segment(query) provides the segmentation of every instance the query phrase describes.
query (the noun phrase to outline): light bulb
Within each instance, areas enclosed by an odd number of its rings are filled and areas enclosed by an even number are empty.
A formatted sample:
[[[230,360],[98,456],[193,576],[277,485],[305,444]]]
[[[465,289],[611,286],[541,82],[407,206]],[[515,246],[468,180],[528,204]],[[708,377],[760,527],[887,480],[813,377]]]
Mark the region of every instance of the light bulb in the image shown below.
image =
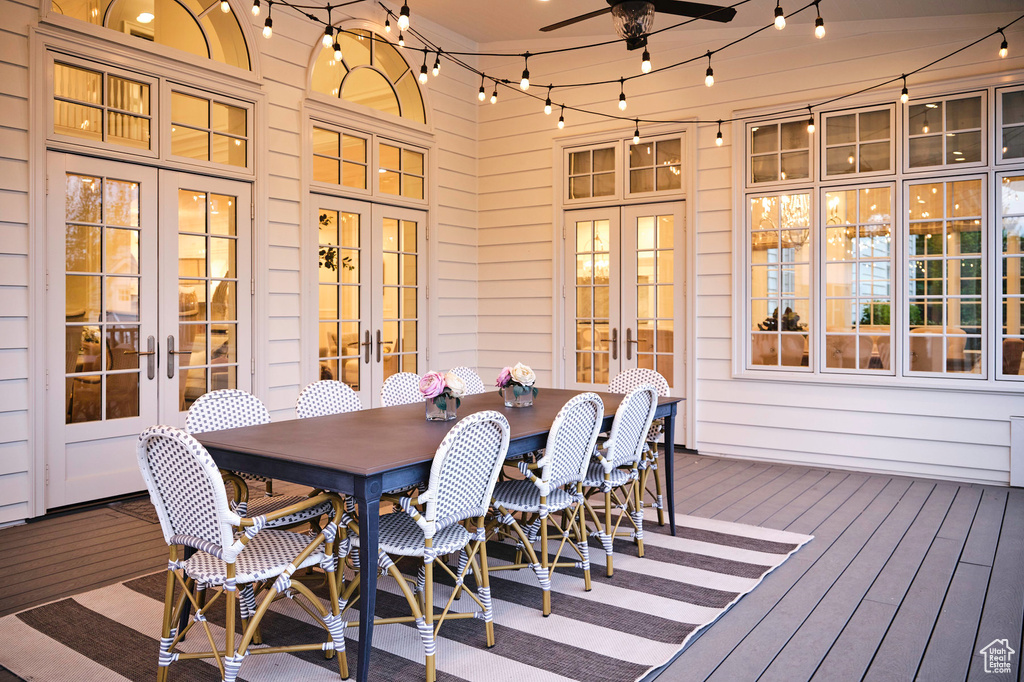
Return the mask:
[[[419,83],[423,84],[427,83],[428,79],[428,72],[427,67],[425,62],[421,67],[419,78]]]
[[[926,120],[924,124],[922,127],[922,133],[926,133],[925,134],[929,133],[930,129],[928,124]]]
[[[618,103],[618,109],[624,111],[627,107],[627,102],[626,97],[624,93],[620,93]]]
[[[478,100],[482,102],[486,99],[486,95],[485,90],[483,85],[481,85],[479,89],[478,96]]]
[[[823,18],[819,16],[815,21],[815,25],[814,34],[816,38],[820,39],[824,37],[826,33]]]
[[[713,69],[709,66],[706,71],[705,85],[710,88],[714,85],[715,79],[714,81]]]
[[[1008,42],[1004,39],[1001,43],[999,53],[1000,58],[1005,58],[1008,54]]]
[[[641,70],[644,73],[649,73],[652,68],[649,52],[645,49],[642,55],[642,59]]]
[[[220,8],[223,13],[230,13],[231,9],[229,2],[226,0],[221,0],[220,4]]]
[[[404,36],[400,30],[398,41],[398,43],[400,47],[404,47],[405,45]]]
[[[331,48],[334,42],[332,28],[329,24],[325,29],[324,34],[322,38],[322,43],[325,48]]]
[[[545,115],[550,115],[552,110],[552,106],[550,98],[547,98],[545,102],[544,111]]]
[[[528,69],[524,69],[520,83],[521,90],[526,91],[530,88],[529,78],[529,73]]]
[[[495,85],[495,88],[492,93],[490,98],[490,102],[491,104],[495,104],[496,103],[498,98],[497,88]]]
[[[724,141],[723,138],[722,132],[719,130],[717,133],[715,142],[716,146],[722,146]]]
[[[778,0],[777,5],[774,11],[774,24],[777,29],[780,30],[784,29],[786,25],[786,21],[785,16],[783,10],[780,5],[780,0]]]
[[[268,39],[271,38],[273,32],[272,25],[272,19],[268,16],[265,22],[263,30],[263,36]]]
[[[335,62],[341,62],[343,58],[342,50],[341,49],[340,44],[336,41],[333,45],[334,54],[334,58]]]
[[[440,67],[439,53],[435,60],[435,62],[432,69],[432,73],[435,77],[439,75]]]
[[[384,28],[386,33],[390,33],[392,29],[391,28],[390,20],[386,19]]]
[[[632,140],[633,140],[633,144],[635,145],[639,144],[640,140],[640,136],[639,132],[638,127],[636,127],[634,132]]]
[[[909,98],[909,93],[907,87],[904,85],[901,92],[900,99],[901,103],[907,104]]]
[[[558,129],[564,129],[565,124],[563,115],[560,115],[557,125]]]
[[[253,16],[259,16],[260,12],[260,0],[254,0],[251,10]]]
[[[409,29],[410,19],[410,12],[407,3],[404,3],[400,11],[400,15],[398,19],[398,23],[399,29],[403,31]]]
[[[814,133],[815,129],[815,125],[814,121],[813,116],[812,117],[808,119],[807,125],[807,129],[808,133]]]

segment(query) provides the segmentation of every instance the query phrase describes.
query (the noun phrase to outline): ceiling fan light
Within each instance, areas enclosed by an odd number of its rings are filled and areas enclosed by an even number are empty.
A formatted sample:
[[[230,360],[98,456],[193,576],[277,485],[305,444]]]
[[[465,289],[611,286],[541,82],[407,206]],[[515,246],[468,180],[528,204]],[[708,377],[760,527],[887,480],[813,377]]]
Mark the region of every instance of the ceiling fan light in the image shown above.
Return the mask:
[[[615,29],[620,38],[627,40],[640,40],[649,33],[652,27],[655,14],[655,7],[653,3],[645,0],[627,0],[613,5],[611,11]]]

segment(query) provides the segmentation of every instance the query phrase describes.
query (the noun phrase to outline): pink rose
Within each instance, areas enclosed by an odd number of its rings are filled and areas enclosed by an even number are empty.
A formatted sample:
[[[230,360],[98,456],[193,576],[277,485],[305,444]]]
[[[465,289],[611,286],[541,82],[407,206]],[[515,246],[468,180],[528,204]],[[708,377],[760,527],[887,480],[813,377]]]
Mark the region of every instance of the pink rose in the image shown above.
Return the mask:
[[[498,377],[495,385],[498,387],[502,387],[507,386],[511,379],[511,368],[506,365],[501,371]]]
[[[421,377],[419,387],[420,392],[428,399],[436,397],[442,393],[446,387],[444,375],[438,372],[427,372]]]

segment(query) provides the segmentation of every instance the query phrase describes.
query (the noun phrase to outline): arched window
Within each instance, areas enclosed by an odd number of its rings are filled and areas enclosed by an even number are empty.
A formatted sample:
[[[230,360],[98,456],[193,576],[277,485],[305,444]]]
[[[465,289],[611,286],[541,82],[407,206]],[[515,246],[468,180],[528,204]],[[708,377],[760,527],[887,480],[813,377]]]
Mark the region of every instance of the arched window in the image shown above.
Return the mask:
[[[421,123],[425,123],[425,111],[423,101],[415,75],[395,46],[379,35],[367,30],[341,30],[337,39],[343,55],[341,62],[336,62],[333,48],[322,48],[313,67],[312,80],[313,91]]]
[[[52,7],[55,12],[97,25],[247,70],[251,69],[248,50],[238,21],[233,11],[222,12],[220,0],[53,0]]]

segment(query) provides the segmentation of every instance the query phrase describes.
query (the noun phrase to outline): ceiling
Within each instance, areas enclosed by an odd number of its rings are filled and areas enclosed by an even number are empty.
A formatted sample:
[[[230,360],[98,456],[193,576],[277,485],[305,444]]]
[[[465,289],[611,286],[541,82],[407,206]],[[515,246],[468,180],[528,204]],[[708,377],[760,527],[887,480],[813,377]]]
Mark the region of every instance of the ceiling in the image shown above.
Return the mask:
[[[508,41],[587,37],[601,39],[615,37],[611,17],[607,15],[593,18],[550,33],[540,33],[538,28],[605,7],[605,0],[408,0],[414,25],[417,17],[422,17],[447,28],[480,44]],[[1022,0],[821,0],[820,9],[826,22],[907,18],[1022,11]],[[775,0],[752,0],[737,9],[737,14],[730,26],[749,27],[768,24],[772,19]],[[654,30],[677,23],[682,17],[655,16]],[[782,7],[788,11],[806,5],[808,0],[782,0]],[[722,26],[712,22],[695,22],[676,30],[693,32],[703,26]],[[810,9],[794,19],[799,23],[812,23],[815,15]],[[388,4],[396,13],[401,6],[399,0],[389,0]],[[717,0],[721,5],[731,4],[730,0]]]

